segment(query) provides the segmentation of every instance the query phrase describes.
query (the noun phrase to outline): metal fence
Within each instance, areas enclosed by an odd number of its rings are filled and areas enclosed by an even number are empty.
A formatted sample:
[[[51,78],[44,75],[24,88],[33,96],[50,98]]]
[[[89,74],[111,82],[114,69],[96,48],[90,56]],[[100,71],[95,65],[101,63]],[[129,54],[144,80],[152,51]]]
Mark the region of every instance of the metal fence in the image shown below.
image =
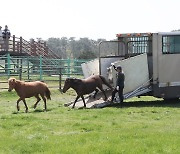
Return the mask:
[[[69,59],[51,59],[43,58],[42,56],[36,57],[20,57],[10,56],[10,54],[5,54],[7,55],[0,56],[0,85],[1,83],[0,89],[7,88],[2,85],[2,84],[7,83],[7,79],[11,77],[15,77],[20,80],[30,81],[41,80],[39,81],[51,82],[53,88],[58,86],[54,84],[52,82],[56,81],[56,84],[59,82],[59,88],[61,85],[61,81],[68,77],[83,77],[83,74],[81,66],[82,63],[89,61],[89,60]]]

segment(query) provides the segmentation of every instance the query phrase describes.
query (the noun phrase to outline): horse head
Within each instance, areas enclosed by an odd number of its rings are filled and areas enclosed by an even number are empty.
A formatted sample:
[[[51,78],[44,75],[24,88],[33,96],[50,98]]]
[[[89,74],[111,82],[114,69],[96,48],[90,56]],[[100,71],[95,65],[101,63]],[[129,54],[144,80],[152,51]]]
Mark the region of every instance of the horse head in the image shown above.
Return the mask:
[[[112,68],[113,70],[112,66],[111,66],[107,68],[107,74],[109,83],[113,83],[113,77]]]
[[[70,87],[71,89],[71,84],[72,80],[71,82],[72,78],[66,78],[63,89],[63,93],[65,93]]]
[[[14,78],[10,78],[8,81],[9,86],[8,91],[11,92],[15,87],[16,83],[16,79]]]
[[[67,78],[65,81],[63,89],[63,93],[64,93],[70,88],[75,88],[80,84],[81,80],[82,79],[72,78]]]

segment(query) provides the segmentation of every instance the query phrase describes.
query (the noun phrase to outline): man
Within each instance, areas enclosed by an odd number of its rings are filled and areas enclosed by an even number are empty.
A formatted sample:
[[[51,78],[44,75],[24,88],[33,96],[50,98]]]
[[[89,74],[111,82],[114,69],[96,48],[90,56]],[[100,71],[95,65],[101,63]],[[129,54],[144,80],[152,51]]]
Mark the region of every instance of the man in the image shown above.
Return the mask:
[[[124,83],[125,77],[124,73],[122,71],[122,67],[121,66],[117,66],[117,67],[113,64],[112,63],[113,68],[117,71],[117,75],[116,86],[112,93],[112,97],[111,102],[113,102],[114,98],[116,93],[118,92],[121,105],[123,104],[124,97],[123,96]]]
[[[5,28],[2,33],[3,35],[3,39],[9,38],[7,39],[9,39],[11,35],[10,31],[9,30],[7,25],[5,25]]]
[[[4,46],[3,44],[4,48],[3,46],[4,50],[8,51],[9,47],[9,39],[11,35],[10,31],[9,30],[7,25],[5,25],[5,28],[2,33],[3,34]]]

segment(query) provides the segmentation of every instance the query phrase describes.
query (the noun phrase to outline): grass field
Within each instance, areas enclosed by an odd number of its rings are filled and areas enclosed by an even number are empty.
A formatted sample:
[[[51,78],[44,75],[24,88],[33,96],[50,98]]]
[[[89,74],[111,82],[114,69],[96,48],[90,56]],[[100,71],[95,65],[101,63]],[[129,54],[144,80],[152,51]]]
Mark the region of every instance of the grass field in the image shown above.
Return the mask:
[[[92,154],[96,153],[105,154],[114,154],[118,153],[129,154],[137,154],[142,153],[155,154],[159,153],[180,154],[180,102],[167,102],[151,97],[134,98],[127,100],[123,108],[119,108],[118,105],[101,109],[71,109],[63,106],[63,104],[68,102],[74,100],[75,96],[74,92],[69,90],[67,94],[61,94],[56,90],[52,90],[52,100],[47,102],[48,111],[43,113],[43,104],[42,100],[36,111],[32,108],[35,98],[27,99],[27,103],[29,107],[29,113],[25,113],[24,105],[21,101],[20,105],[21,109],[19,113],[16,110],[16,103],[17,97],[15,92],[9,93],[5,91],[0,92],[0,153],[4,154],[39,153],[52,154],[56,153],[85,154]]]

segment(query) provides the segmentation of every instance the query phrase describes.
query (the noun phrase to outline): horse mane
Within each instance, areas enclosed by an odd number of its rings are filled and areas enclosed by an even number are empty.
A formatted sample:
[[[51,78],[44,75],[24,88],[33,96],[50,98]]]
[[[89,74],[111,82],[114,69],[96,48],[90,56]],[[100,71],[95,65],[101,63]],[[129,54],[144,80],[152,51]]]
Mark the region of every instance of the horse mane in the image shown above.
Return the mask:
[[[70,82],[77,84],[81,82],[83,80],[76,78],[71,78],[73,77],[69,78]]]
[[[16,79],[17,78],[12,77],[8,79],[8,83],[13,81],[15,83],[21,83],[21,84],[25,83],[25,81],[21,81]]]
[[[16,79],[17,78],[12,77],[8,79],[8,83],[12,82],[17,83],[17,81],[20,81]]]
[[[8,82],[13,81],[17,81],[15,80],[17,79],[12,77],[8,79]]]

